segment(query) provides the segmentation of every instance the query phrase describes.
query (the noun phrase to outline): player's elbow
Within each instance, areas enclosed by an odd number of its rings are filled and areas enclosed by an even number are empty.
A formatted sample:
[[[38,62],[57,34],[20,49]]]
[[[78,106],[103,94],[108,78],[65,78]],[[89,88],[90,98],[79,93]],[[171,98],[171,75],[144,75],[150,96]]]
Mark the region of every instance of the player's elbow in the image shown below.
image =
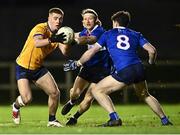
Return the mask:
[[[155,47],[153,46],[149,43],[145,44],[143,47],[147,52],[148,50],[148,53],[152,55],[156,55],[157,52]]]
[[[148,50],[148,53],[152,55],[156,55],[157,53],[157,52],[156,48],[152,47],[152,48]]]
[[[42,46],[38,40],[34,40],[34,44],[36,48],[40,48]]]

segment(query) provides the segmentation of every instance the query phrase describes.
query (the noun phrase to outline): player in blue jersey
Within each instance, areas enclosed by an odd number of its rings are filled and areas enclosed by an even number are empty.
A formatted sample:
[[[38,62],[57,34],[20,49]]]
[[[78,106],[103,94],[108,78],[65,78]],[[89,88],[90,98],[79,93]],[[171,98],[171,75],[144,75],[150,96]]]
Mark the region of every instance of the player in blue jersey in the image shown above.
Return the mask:
[[[70,91],[70,99],[64,106],[61,112],[65,116],[71,109],[75,104],[81,93],[88,87],[87,91],[83,100],[80,104],[79,110],[72,116],[66,124],[67,125],[74,125],[77,123],[77,119],[86,111],[88,110],[94,98],[93,97],[91,93],[91,89],[93,89],[97,82],[98,82],[102,79],[110,74],[111,68],[110,62],[111,62],[109,55],[109,54],[105,48],[105,46],[88,61],[84,64],[75,80],[74,84]],[[90,9],[85,9],[82,11],[82,15],[83,21],[82,21],[84,28],[80,33],[76,34],[76,39],[75,37],[76,42],[80,45],[88,45],[88,49],[93,48],[94,44],[97,40],[104,32],[104,30],[98,18],[98,15],[94,10]],[[68,62],[67,65],[71,63],[71,61]],[[70,70],[66,68],[65,71],[66,71]]]
[[[118,126],[122,125],[122,122],[116,111],[112,102],[108,95],[113,92],[118,90],[122,90],[126,86],[132,84],[134,86],[136,93],[140,99],[144,100],[149,106],[156,115],[161,119],[162,125],[173,125],[166,116],[159,103],[153,96],[149,94],[147,85],[146,81],[144,68],[140,59],[138,56],[137,51],[138,48],[141,47],[148,52],[149,56],[149,61],[148,59],[149,64],[155,64],[156,57],[157,53],[155,47],[150,44],[143,36],[141,33],[132,30],[127,27],[130,21],[130,14],[124,11],[120,11],[115,13],[111,18],[113,25],[113,29],[110,30],[104,33],[92,49],[86,51],[80,59],[80,60],[76,61],[70,66],[74,68],[83,64],[99,51],[101,48],[106,47],[110,55],[114,65],[115,69],[113,73],[102,80],[96,84],[95,88],[91,91],[94,97],[103,108],[109,113],[110,120],[106,123],[101,126]]]

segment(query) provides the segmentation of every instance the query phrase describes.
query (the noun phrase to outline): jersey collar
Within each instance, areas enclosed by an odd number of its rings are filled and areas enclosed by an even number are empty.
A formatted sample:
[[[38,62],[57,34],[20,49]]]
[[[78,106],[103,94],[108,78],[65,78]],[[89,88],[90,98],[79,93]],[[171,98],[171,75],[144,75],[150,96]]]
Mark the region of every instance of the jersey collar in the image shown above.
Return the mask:
[[[93,29],[89,32],[88,31],[86,28],[88,34],[92,33],[98,26],[99,25],[95,25]]]
[[[126,29],[126,27],[118,26],[114,28]]]

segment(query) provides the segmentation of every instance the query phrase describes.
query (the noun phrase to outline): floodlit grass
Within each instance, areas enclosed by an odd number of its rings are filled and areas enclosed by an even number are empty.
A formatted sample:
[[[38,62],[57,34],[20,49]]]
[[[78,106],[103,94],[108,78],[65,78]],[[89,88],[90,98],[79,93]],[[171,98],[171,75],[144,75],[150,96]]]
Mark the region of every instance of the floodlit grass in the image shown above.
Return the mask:
[[[20,125],[13,125],[11,117],[11,106],[0,106],[0,134],[14,133],[19,134],[40,134],[38,133],[45,134],[122,134],[126,133],[131,134],[140,134],[138,133],[144,134],[148,133],[153,134],[155,133],[160,134],[164,133],[169,134],[176,133],[176,134],[180,133],[180,104],[172,105],[168,105],[164,104],[163,107],[166,113],[170,118],[174,125],[172,126],[161,126],[160,119],[145,105],[119,105],[115,107],[120,116],[123,122],[123,126],[119,127],[96,127],[96,125],[104,123],[108,120],[108,114],[98,105],[93,105],[88,112],[85,113],[79,120],[77,125],[72,127],[54,128],[46,127],[48,116],[48,110],[47,106],[28,106],[21,109],[22,121]],[[71,115],[76,111],[77,107],[74,107],[70,115],[63,117],[65,116],[60,115],[60,109],[58,110],[57,117],[64,125],[67,121],[67,118]]]

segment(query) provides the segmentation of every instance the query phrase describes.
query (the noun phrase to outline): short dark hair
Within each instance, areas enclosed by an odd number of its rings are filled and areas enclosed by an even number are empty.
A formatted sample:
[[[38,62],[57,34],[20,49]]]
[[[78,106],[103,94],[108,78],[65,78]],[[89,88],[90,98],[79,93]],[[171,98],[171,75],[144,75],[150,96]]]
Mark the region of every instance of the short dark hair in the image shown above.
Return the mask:
[[[62,9],[55,7],[50,9],[49,10],[49,14],[54,13],[60,14],[64,16],[64,13]]]
[[[129,12],[125,11],[119,11],[117,12],[111,16],[111,20],[113,21],[117,21],[121,27],[122,26],[127,27],[128,26],[131,19],[131,16]]]

